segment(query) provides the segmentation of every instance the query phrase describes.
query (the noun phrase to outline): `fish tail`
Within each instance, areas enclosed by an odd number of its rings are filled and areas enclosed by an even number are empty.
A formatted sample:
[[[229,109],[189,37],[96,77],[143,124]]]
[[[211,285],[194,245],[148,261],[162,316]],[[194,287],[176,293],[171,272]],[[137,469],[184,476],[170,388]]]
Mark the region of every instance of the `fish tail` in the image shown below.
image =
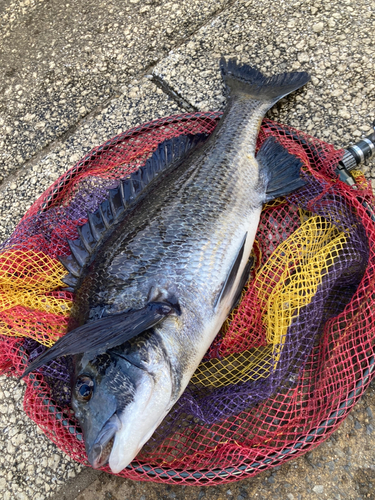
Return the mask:
[[[238,64],[234,58],[227,61],[221,57],[220,65],[222,76],[231,96],[244,94],[250,98],[258,101],[270,103],[271,106],[280,99],[304,85],[310,80],[310,75],[306,72],[299,72],[283,73],[270,77],[266,77],[256,69],[246,64]]]

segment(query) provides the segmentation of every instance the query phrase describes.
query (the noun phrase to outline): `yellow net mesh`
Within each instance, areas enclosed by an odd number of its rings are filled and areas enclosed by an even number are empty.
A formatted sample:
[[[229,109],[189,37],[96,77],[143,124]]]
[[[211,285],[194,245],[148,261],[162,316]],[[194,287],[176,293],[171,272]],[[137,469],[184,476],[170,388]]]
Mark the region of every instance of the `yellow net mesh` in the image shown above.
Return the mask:
[[[268,377],[271,369],[276,367],[287,336],[288,328],[294,318],[299,316],[301,309],[311,302],[322,280],[343,249],[347,240],[345,233],[339,231],[335,226],[318,215],[308,218],[291,236],[278,246],[256,277],[251,287],[257,291],[258,303],[266,333],[266,345],[226,357],[222,360],[214,359],[201,363],[192,380],[196,384],[218,387]],[[235,332],[235,336],[244,334],[242,332]],[[307,214],[302,212],[300,217],[304,218]]]
[[[66,286],[61,280],[66,275],[66,271],[61,263],[42,252],[37,252],[30,250],[13,249],[7,251],[0,255],[0,334],[15,336],[28,336],[49,347],[61,336],[67,331],[67,324],[73,300],[66,298],[66,294],[57,291]]]
[[[353,177],[356,183],[357,189],[366,189],[368,186],[368,182],[365,177],[362,171],[358,169],[355,169],[350,171],[351,176]]]

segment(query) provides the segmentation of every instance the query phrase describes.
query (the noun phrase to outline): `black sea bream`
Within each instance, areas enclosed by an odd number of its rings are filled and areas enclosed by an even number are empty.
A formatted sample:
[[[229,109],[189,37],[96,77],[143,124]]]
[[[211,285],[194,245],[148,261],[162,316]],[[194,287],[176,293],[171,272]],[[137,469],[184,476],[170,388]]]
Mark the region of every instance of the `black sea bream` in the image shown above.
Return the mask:
[[[160,144],[146,164],[112,190],[96,212],[89,215],[89,222],[80,228],[80,239],[69,242],[73,254],[63,262],[70,273],[64,281],[77,292],[73,316],[80,326],[67,334],[30,366],[25,374],[58,356],[73,355],[72,406],[83,431],[89,461],[96,468],[108,462],[113,473],[118,473],[131,462],[179,398],[238,297],[248,275],[247,263],[251,252],[263,203],[300,187],[304,184],[299,177],[300,161],[289,154],[273,138],[267,139],[255,159],[255,144],[262,119],[269,108],[281,98],[305,84],[309,79],[308,73],[288,73],[267,78],[251,67],[221,60],[221,70],[230,94],[225,112],[211,137],[184,135]]]

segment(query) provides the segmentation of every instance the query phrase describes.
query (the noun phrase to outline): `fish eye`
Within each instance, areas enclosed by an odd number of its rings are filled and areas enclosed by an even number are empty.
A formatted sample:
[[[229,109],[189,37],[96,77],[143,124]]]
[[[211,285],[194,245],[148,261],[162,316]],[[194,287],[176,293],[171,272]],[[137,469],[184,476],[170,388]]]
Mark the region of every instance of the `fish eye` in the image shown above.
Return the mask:
[[[75,386],[77,398],[82,401],[89,401],[92,395],[94,387],[94,383],[92,379],[90,377],[83,375],[78,378],[76,382],[76,388]]]

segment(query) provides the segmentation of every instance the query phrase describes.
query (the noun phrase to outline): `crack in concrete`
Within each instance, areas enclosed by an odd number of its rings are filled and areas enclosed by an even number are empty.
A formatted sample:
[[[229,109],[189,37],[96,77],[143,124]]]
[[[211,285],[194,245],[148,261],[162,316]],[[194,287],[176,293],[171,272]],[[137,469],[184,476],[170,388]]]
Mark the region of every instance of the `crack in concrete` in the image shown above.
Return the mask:
[[[159,75],[153,73],[150,77],[150,81],[155,84],[155,86],[161,89],[163,93],[170,97],[176,102],[179,107],[188,112],[197,112],[198,108],[194,106],[179,93],[175,90]]]

